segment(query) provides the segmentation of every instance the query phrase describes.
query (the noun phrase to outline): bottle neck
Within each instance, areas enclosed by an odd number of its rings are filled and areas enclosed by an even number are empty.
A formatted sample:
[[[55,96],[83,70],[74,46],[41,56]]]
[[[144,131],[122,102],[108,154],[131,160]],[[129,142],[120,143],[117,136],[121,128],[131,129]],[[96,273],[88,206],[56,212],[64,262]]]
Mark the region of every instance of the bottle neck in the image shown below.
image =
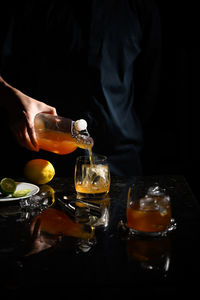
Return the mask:
[[[76,122],[72,121],[72,126],[71,131],[72,137],[76,139],[76,142],[79,148],[88,149],[92,149],[92,148],[94,144],[94,140],[93,142],[92,136],[91,138],[87,129],[81,130],[80,131],[76,130],[76,125],[75,127],[77,120]]]

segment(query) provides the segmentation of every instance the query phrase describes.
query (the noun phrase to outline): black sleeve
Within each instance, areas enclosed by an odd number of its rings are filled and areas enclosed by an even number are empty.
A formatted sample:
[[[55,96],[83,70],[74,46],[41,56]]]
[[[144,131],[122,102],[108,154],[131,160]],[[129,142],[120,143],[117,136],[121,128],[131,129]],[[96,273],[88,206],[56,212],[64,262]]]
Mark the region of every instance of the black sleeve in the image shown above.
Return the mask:
[[[138,0],[137,3],[138,12],[140,19],[142,29],[143,33],[142,42],[142,50],[135,63],[134,77],[135,87],[135,99],[136,109],[139,116],[141,120],[143,127],[147,127],[150,120],[158,99],[160,83],[161,69],[161,55],[162,51],[161,28],[160,12],[154,1],[150,0]]]

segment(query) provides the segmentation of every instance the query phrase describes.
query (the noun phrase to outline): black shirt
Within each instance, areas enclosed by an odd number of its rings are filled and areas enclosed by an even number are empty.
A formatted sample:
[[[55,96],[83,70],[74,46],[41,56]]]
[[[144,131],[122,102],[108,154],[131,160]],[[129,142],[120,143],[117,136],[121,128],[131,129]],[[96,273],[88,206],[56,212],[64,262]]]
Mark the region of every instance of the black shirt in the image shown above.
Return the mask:
[[[1,73],[3,78],[12,85],[34,98],[56,107],[58,115],[74,119],[85,118],[89,125],[89,130],[95,142],[94,152],[108,156],[112,173],[118,175],[138,175],[142,173],[140,158],[140,152],[143,144],[142,129],[146,122],[156,99],[159,82],[160,50],[161,46],[159,13],[153,1],[146,0],[105,0],[77,1],[45,1],[38,4],[34,1],[27,1],[15,8],[8,34],[3,47]]]

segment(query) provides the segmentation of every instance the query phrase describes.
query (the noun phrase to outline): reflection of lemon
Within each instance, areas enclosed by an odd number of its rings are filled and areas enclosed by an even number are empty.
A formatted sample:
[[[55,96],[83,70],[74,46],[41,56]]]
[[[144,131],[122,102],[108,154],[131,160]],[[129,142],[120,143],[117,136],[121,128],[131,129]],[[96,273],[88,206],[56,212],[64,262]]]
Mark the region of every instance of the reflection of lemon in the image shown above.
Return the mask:
[[[47,183],[52,180],[55,174],[55,170],[53,166],[49,161],[42,159],[34,159],[32,160],[31,160],[25,165],[24,172],[25,177],[33,183],[38,184],[43,184]]]
[[[42,192],[47,193],[49,193],[50,194],[52,199],[52,203],[51,206],[55,201],[55,193],[54,189],[49,185],[45,184],[41,186],[40,189],[40,193],[44,193]]]

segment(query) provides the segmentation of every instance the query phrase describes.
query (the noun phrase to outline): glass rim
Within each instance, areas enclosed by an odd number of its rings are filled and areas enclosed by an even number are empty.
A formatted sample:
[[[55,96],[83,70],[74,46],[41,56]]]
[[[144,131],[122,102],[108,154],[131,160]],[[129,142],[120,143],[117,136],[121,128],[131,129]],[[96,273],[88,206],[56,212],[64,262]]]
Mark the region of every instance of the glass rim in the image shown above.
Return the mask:
[[[98,154],[93,154],[93,159],[96,160],[94,159],[104,161],[108,161],[108,157],[104,155]],[[81,155],[79,156],[76,157],[77,162],[79,160],[83,160],[87,159],[90,160],[90,156],[88,155]]]

